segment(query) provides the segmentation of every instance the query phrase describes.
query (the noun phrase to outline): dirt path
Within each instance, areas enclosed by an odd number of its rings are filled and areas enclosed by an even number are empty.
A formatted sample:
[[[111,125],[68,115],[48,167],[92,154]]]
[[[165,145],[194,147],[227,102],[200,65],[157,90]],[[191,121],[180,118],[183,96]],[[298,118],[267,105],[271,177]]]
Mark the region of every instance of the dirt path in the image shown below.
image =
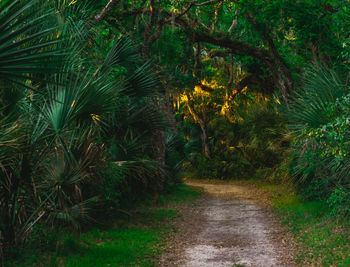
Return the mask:
[[[288,238],[280,227],[274,215],[263,205],[259,204],[258,198],[249,188],[232,184],[215,184],[190,181],[189,185],[203,188],[205,192],[204,196],[194,205],[185,210],[179,225],[179,231],[170,242],[173,246],[162,258],[160,266],[214,267],[253,266],[292,266],[293,258]]]

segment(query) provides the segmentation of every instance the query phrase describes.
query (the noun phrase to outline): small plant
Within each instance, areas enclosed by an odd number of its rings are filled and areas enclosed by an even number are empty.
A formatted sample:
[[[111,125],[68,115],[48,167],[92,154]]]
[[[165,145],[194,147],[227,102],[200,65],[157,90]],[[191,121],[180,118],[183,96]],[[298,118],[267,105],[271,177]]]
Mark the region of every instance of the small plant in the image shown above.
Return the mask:
[[[342,186],[340,186],[335,189],[327,200],[327,203],[331,209],[331,213],[329,214],[333,217],[342,216],[349,216],[350,214],[350,190]]]

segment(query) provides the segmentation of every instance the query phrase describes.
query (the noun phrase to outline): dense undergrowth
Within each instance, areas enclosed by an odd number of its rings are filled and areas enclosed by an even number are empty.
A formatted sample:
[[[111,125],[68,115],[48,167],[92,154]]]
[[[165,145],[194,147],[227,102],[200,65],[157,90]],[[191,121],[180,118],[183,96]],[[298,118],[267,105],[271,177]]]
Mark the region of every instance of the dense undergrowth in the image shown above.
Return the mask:
[[[185,165],[185,169],[189,170],[189,175],[195,178],[235,179],[254,176],[256,171],[263,169],[271,169],[275,168],[281,164],[287,156],[291,140],[291,136],[287,130],[287,125],[286,120],[277,99],[272,96],[264,96],[258,93],[251,93],[247,92],[237,96],[237,102],[233,102],[229,105],[224,107],[225,101],[224,97],[211,99],[208,96],[201,100],[200,105],[203,105],[207,119],[207,123],[208,145],[211,152],[210,156],[203,154],[200,146],[195,147],[199,135],[196,129],[187,129],[194,126],[188,126],[186,120],[184,124],[184,135],[190,139],[191,150],[188,161]],[[223,108],[226,109],[224,116],[222,113]]]
[[[172,232],[178,230],[173,226],[172,222],[178,215],[182,205],[189,203],[199,196],[200,192],[183,184],[178,184],[172,187],[170,192],[159,195],[159,205],[155,205],[151,199],[146,200],[138,203],[123,213],[119,212],[112,218],[100,219],[100,224],[96,227],[82,231],[78,233],[70,233],[65,231],[53,232],[44,225],[37,225],[32,235],[25,248],[18,247],[18,255],[15,259],[8,262],[5,266],[12,267],[16,266],[20,267],[39,266],[48,266],[52,267],[59,266],[71,267],[90,266],[156,266],[157,261],[165,245],[166,237]]]
[[[162,88],[160,80],[154,73],[150,62],[143,59],[137,46],[128,38],[106,29],[105,25],[98,25],[90,18],[95,6],[88,3],[78,3],[58,0],[45,3],[30,1],[1,1],[0,6],[0,66],[0,176],[0,255],[1,261],[18,256],[21,247],[33,242],[41,247],[38,225],[47,234],[61,230],[76,231],[99,224],[101,219],[152,195],[156,202],[159,194],[178,181],[177,175],[182,161],[181,143],[176,142],[177,135],[170,127],[165,115],[159,108]]]

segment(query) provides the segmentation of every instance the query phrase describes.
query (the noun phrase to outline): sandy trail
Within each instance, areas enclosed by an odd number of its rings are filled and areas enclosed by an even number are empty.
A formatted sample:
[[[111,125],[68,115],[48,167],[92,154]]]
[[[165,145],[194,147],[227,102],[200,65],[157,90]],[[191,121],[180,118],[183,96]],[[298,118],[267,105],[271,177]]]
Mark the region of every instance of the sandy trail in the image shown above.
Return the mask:
[[[191,208],[184,216],[186,216],[180,227],[180,233],[175,236],[173,242],[176,243],[172,251],[164,255],[161,262],[161,266],[210,267],[257,266],[292,266],[290,257],[291,251],[283,237],[284,233],[279,227],[274,215],[263,206],[258,203],[256,198],[245,187],[232,184],[214,184],[189,181],[188,185],[199,187],[203,188],[205,192],[204,197],[197,205]]]

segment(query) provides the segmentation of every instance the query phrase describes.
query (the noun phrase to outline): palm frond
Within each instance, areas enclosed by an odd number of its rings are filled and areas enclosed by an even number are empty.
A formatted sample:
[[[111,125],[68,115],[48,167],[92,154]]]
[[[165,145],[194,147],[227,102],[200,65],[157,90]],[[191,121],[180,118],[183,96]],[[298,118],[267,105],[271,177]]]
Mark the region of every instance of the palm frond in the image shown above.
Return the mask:
[[[137,48],[132,44],[131,40],[125,37],[122,37],[115,43],[108,53],[101,68],[101,73],[110,72],[113,67],[123,67],[129,70],[134,68],[140,60],[140,56],[139,56]]]
[[[290,110],[288,116],[291,122],[291,126],[296,130],[302,130],[307,127],[316,128],[323,124],[324,124],[331,119],[327,117],[328,108],[330,104],[335,103],[336,99],[345,94],[345,87],[338,75],[333,71],[323,66],[315,65],[307,70],[304,81],[305,86],[294,95]]]
[[[33,0],[31,1],[7,1],[0,9],[0,79],[13,82],[16,81],[23,85],[25,84],[23,80],[32,78],[32,74],[46,74],[58,72],[65,52],[57,48],[61,41],[57,37],[57,28],[54,24],[48,25],[48,21],[53,21],[53,13],[51,9],[44,12],[46,6],[38,1]]]
[[[151,97],[149,96],[156,97],[159,92],[159,87],[160,87],[159,83],[152,73],[152,69],[151,62],[146,62],[145,64],[139,67],[128,77],[126,81],[126,85],[122,93],[129,96],[134,97]]]

